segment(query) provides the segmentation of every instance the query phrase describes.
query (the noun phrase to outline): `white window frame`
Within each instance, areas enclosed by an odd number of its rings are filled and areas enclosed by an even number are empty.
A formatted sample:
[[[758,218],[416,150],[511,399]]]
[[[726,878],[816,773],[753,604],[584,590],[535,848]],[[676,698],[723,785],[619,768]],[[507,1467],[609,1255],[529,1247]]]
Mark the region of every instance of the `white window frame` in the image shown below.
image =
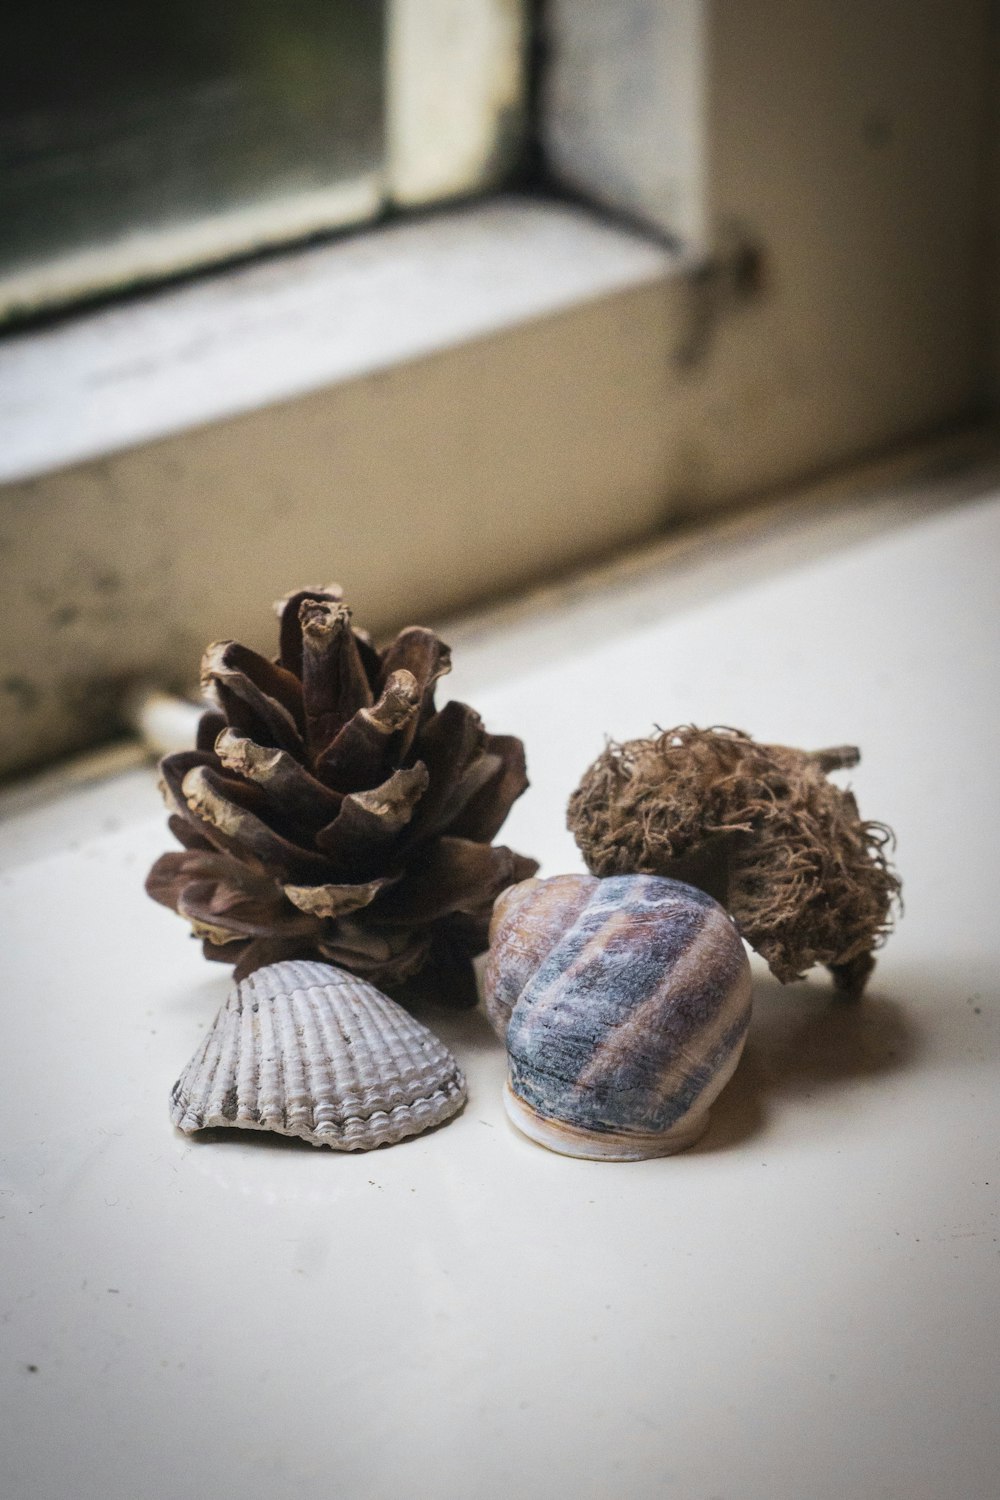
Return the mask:
[[[233,258],[300,242],[316,234],[372,223],[387,209],[421,207],[493,188],[507,171],[517,141],[505,122],[523,123],[527,32],[526,0],[385,0],[385,137],[382,163],[369,171],[333,180],[322,187],[266,193],[251,203],[232,205],[166,226],[136,227],[126,237],[46,258],[36,266],[0,274],[0,309],[16,309],[20,316],[72,305],[83,299],[217,265]]]

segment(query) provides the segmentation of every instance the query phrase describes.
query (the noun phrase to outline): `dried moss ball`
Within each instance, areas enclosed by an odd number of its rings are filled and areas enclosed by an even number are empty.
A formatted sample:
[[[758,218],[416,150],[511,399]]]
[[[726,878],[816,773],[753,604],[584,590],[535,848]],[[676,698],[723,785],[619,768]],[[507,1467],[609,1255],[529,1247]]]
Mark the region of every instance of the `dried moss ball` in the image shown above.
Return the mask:
[[[783,983],[801,978],[816,963],[827,966],[844,995],[859,996],[874,965],[873,953],[887,937],[902,887],[886,855],[895,839],[883,823],[862,820],[853,795],[828,780],[828,772],[856,765],[860,754],[851,746],[811,752],[760,743],[736,729],[681,726],[649,738],[610,744],[588,770],[569,801],[567,821],[591,873],[601,876],[642,873],[665,876],[701,887],[727,907],[742,934]]]

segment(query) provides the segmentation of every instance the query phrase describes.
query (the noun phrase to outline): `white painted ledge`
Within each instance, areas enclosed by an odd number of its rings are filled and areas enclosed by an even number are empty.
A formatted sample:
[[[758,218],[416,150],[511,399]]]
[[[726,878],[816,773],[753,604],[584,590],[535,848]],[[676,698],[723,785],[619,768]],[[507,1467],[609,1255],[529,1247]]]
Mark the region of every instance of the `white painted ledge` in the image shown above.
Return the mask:
[[[666,275],[679,259],[646,239],[603,223],[573,207],[506,198],[283,255],[77,318],[65,324],[12,337],[0,344],[0,483],[24,479],[289,399],[410,360]]]
[[[541,859],[547,876],[579,865],[563,816],[567,796],[608,732],[621,738],[685,720],[736,723],[767,739],[817,746],[850,737],[864,752],[850,779],[863,811],[895,826],[908,906],[859,1008],[836,1003],[823,976],[780,990],[756,964],[755,1013],[746,1051],[700,1145],[676,1157],[618,1165],[557,1158],[516,1133],[501,1109],[505,1056],[480,1012],[428,1016],[468,1072],[469,1106],[439,1131],[366,1156],[251,1138],[187,1141],[168,1123],[168,1091],[226,994],[228,978],[142,890],[144,871],[169,842],[152,772],[135,771],[23,813],[0,828],[0,1002],[7,1073],[0,1095],[1,1402],[6,1416],[0,1494],[21,1500],[184,1500],[226,1494],[282,1500],[495,1500],[696,1500],[996,1500],[1000,1487],[996,1430],[1000,1063],[1000,928],[996,920],[997,569],[1000,500],[991,477],[977,496],[934,512],[896,492],[893,525],[875,533],[849,513],[796,533],[782,563],[773,536],[729,540],[727,579],[665,566],[564,602],[565,632],[530,616],[459,648],[448,690],[476,704],[489,727],[525,737],[532,784],[500,836]]]

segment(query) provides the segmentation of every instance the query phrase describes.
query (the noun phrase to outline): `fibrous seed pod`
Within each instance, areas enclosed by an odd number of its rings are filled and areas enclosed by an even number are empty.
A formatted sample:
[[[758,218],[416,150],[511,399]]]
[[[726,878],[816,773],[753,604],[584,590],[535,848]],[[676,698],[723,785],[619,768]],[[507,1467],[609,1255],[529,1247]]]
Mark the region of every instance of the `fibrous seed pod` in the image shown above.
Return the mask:
[[[799,979],[815,964],[827,965],[842,995],[858,998],[874,966],[873,953],[887,937],[902,886],[887,857],[894,838],[886,824],[861,819],[854,796],[827,780],[829,771],[856,766],[860,753],[850,745],[816,752],[758,743],[738,729],[681,726],[650,738],[610,744],[583,776],[568,805],[568,824],[591,872],[603,876],[639,871],[691,882],[715,896],[728,909],[741,933],[783,983]]]

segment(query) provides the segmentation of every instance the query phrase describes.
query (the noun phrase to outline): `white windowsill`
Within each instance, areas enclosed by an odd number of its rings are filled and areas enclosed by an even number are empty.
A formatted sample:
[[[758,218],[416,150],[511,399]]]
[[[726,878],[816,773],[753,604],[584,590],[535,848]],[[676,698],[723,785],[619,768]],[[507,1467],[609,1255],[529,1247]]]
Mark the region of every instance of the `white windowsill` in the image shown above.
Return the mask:
[[[251,1139],[186,1141],[170,1128],[166,1094],[228,989],[224,969],[205,963],[178,919],[145,899],[141,877],[169,841],[150,770],[135,771],[11,816],[0,884],[7,1056],[0,1207],[7,1357],[0,1378],[10,1435],[0,1469],[3,1493],[127,1500],[220,1490],[296,1496],[391,1497],[430,1475],[435,1496],[737,1494],[749,1500],[992,1497],[1000,1477],[991,1400],[998,1374],[994,1318],[997,1257],[997,931],[992,876],[996,845],[995,568],[1000,509],[993,469],[929,493],[911,481],[878,491],[878,525],[805,506],[795,527],[729,535],[724,579],[715,543],[685,560],[640,557],[616,578],[457,639],[452,691],[479,707],[491,728],[524,736],[532,780],[500,838],[541,858],[546,876],[577,866],[563,818],[566,797],[607,732],[624,737],[685,719],[736,723],[770,739],[815,745],[856,738],[864,757],[850,777],[863,811],[895,825],[908,907],[859,1008],[835,1003],[824,976],[781,990],[756,966],[755,1014],[746,1053],[701,1145],[678,1157],[623,1165],[562,1160],[516,1134],[501,1109],[504,1054],[480,1013],[428,1016],[469,1074],[469,1105],[440,1131],[364,1157]]]
[[[653,242],[566,205],[506,197],[287,253],[76,317],[66,323],[9,337],[0,344],[0,483],[16,481],[241,414],[430,354],[667,275],[681,260]]]

